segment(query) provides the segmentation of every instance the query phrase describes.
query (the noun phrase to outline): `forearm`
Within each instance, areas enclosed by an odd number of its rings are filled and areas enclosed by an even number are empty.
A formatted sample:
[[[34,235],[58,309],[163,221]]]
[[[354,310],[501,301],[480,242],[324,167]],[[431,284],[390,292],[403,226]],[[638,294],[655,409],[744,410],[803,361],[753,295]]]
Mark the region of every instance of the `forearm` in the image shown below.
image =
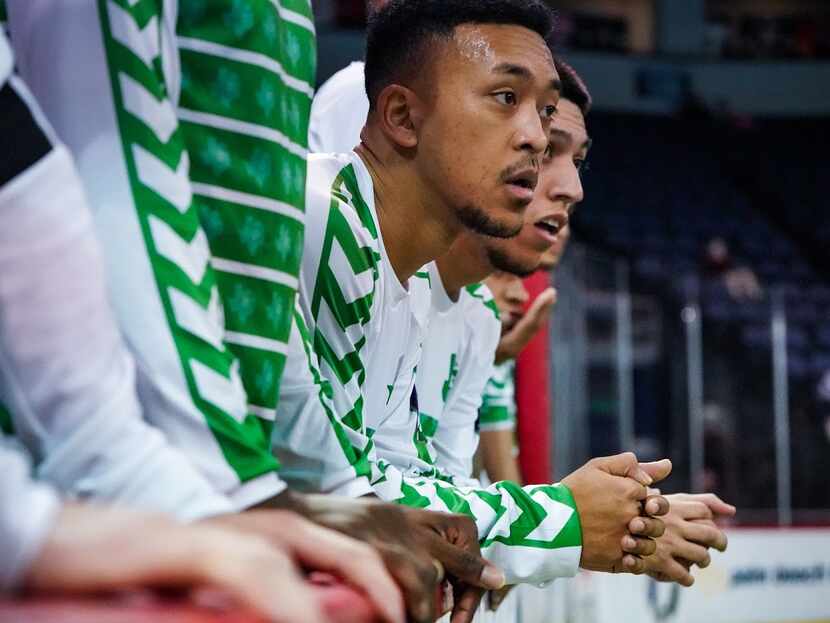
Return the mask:
[[[490,480],[495,482],[500,481],[508,481],[521,484],[521,474],[515,450],[515,433],[511,428],[502,430],[489,430],[481,432],[479,445],[483,466]]]
[[[468,515],[475,521],[481,546],[486,557],[504,570],[509,584],[547,582],[559,577],[571,577],[577,572],[581,555],[581,526],[573,497],[567,487],[561,484],[521,487],[509,482],[500,482],[487,487],[458,487],[443,481],[404,476],[392,466],[386,466],[382,477],[375,482],[375,490],[381,499],[413,507],[442,512],[458,513]]]
[[[333,400],[330,383],[321,374],[317,357],[311,346],[309,334],[301,313],[297,310],[289,342],[289,350],[280,390],[279,416],[272,440],[273,448],[281,463],[281,475],[294,490],[306,492],[321,492],[348,497],[358,497],[371,493],[370,477],[374,455],[370,442],[365,432],[351,428],[344,423]]]

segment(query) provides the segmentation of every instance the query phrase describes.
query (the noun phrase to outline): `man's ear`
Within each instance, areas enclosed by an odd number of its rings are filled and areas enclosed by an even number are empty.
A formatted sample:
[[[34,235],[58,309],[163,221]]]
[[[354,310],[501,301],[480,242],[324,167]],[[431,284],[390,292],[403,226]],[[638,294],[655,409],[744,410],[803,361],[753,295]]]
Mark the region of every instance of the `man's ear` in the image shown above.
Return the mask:
[[[401,147],[410,149],[416,147],[418,143],[418,132],[423,114],[421,101],[413,90],[401,85],[393,84],[383,89],[378,97],[375,112],[382,131],[393,143]]]

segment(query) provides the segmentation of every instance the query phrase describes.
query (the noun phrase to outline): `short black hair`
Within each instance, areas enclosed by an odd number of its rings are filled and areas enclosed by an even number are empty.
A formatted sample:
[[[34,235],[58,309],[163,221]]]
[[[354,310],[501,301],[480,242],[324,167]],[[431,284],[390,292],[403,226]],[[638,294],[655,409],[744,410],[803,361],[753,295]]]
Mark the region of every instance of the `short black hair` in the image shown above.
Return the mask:
[[[372,110],[380,92],[388,85],[402,80],[406,73],[422,69],[430,40],[441,39],[448,40],[452,38],[456,27],[465,24],[501,24],[522,26],[539,34],[546,41],[553,27],[553,12],[542,0],[392,0],[378,11],[370,13],[367,29],[367,40],[365,60],[365,80],[366,90]]]
[[[562,89],[560,94],[560,98],[570,101],[576,105],[581,111],[583,116],[587,116],[591,109],[592,105],[592,98],[588,89],[585,83],[573,67],[563,60],[558,56],[554,56],[554,61],[555,67],[562,85]]]

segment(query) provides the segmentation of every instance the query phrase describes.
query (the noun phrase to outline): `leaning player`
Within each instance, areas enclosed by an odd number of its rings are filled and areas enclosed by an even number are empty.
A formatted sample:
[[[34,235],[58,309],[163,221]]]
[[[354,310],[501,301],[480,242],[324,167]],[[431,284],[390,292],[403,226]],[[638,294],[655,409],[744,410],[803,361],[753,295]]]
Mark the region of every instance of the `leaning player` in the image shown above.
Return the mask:
[[[361,145],[353,154],[311,157],[306,245],[299,296],[303,343],[291,347],[282,388],[276,441],[288,480],[302,487],[361,495],[371,493],[409,505],[465,512],[475,518],[488,553],[499,563],[513,565],[506,570],[511,581],[543,581],[574,573],[581,560],[585,567],[636,571],[643,562],[620,548],[629,521],[638,514],[646,490],[633,479],[613,477],[612,473],[652,480],[630,455],[592,463],[575,473],[569,484],[522,489],[504,482],[487,489],[465,489],[421,475],[409,454],[415,432],[410,407],[418,408],[413,389],[430,305],[429,274],[418,269],[447,250],[462,228],[506,237],[521,229],[523,209],[532,198],[540,159],[547,146],[550,120],[558,98],[558,82],[544,38],[549,27],[548,9],[536,2],[393,2],[373,17],[368,33],[366,84],[371,106]],[[660,533],[660,521],[643,517],[647,534]],[[646,539],[631,549],[647,554],[655,545]],[[665,464],[647,467],[662,476],[668,471]],[[665,511],[664,502],[655,499],[649,509]],[[391,464],[398,456],[412,465]],[[574,497],[581,499],[579,516],[575,511]],[[334,432],[326,432],[321,423],[328,422]]]

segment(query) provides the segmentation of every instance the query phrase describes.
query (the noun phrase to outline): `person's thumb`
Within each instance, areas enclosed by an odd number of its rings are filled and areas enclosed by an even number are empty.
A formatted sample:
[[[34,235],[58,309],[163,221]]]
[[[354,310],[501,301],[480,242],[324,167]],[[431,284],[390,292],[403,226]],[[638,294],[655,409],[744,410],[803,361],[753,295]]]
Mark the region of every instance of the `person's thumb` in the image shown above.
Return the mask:
[[[649,475],[655,483],[663,480],[669,476],[672,470],[672,462],[668,459],[664,459],[659,461],[639,464],[640,469]]]
[[[459,547],[448,542],[436,534],[429,551],[434,558],[441,562],[447,573],[459,580],[473,586],[477,586],[486,589],[498,589],[504,586],[506,579],[503,571],[494,564],[480,556],[476,551],[472,551],[468,548]]]
[[[629,477],[646,486],[650,485],[655,481],[645,470],[641,469],[640,465],[635,454],[630,452],[626,452],[618,455],[596,459],[596,463],[599,468],[614,476]]]
[[[556,291],[552,288],[548,288],[535,299],[526,313],[517,323],[510,334],[514,342],[514,346],[518,346],[520,351],[540,328],[546,317],[556,298]]]
[[[531,317],[537,324],[542,318],[556,303],[558,295],[555,288],[549,287],[537,296],[529,307],[526,317]]]

